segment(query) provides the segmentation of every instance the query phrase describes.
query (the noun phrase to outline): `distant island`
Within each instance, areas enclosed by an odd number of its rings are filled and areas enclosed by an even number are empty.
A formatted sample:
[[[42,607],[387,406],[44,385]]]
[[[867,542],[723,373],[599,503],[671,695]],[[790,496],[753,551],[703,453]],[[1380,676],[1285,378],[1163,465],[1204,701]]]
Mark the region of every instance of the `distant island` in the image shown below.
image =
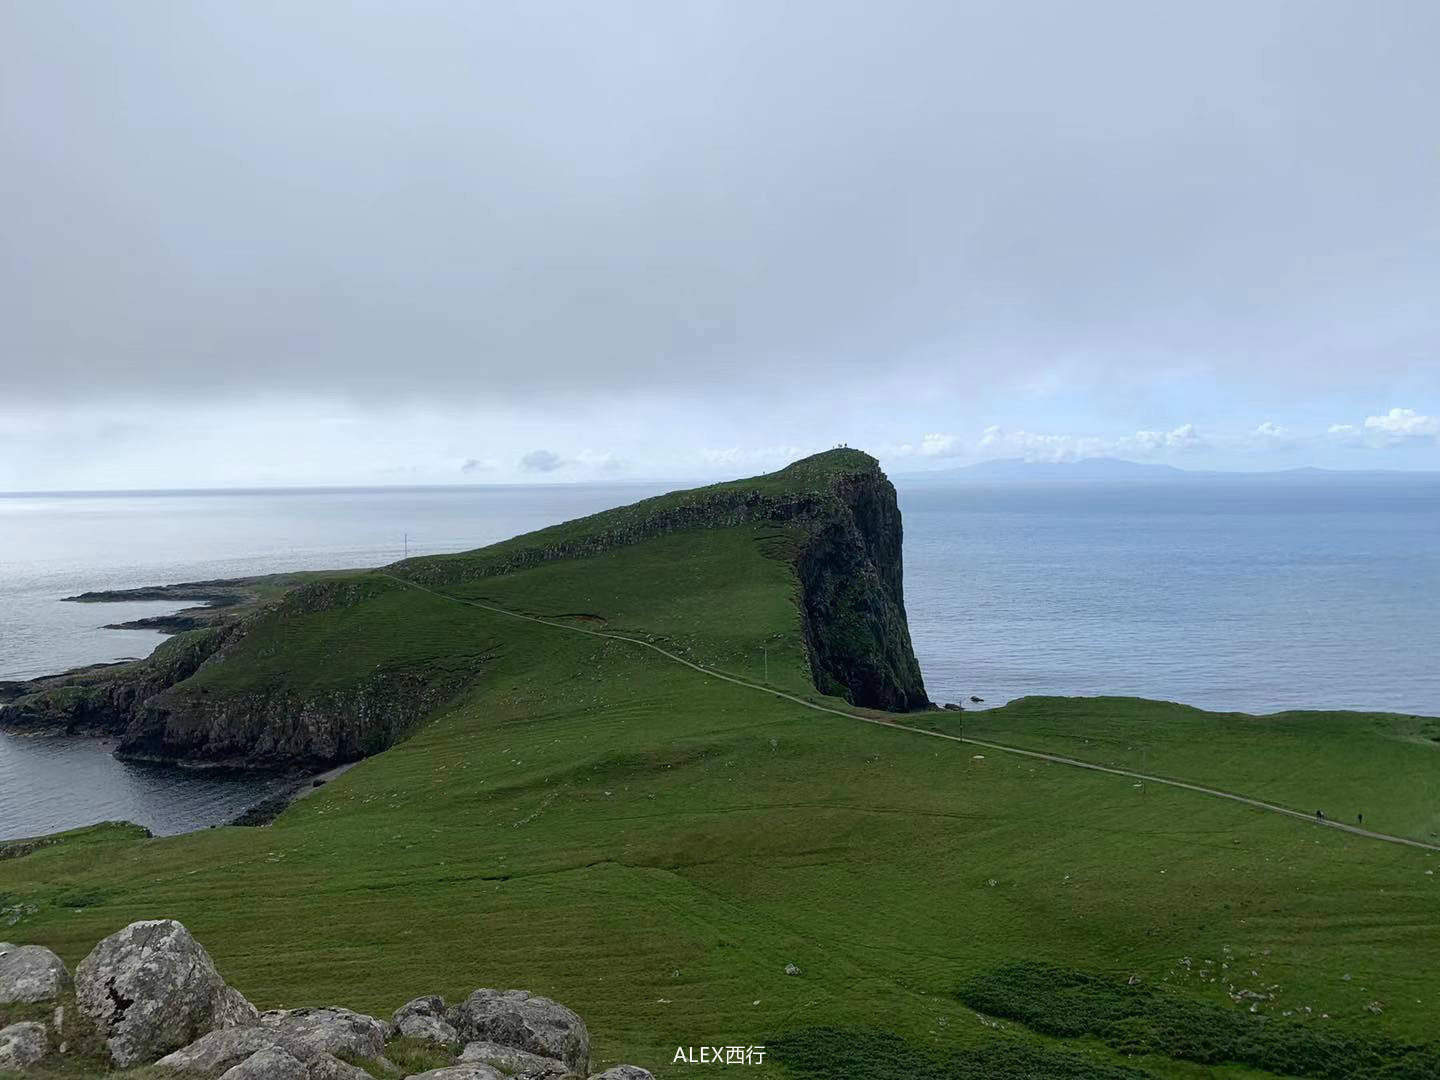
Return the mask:
[[[941,480],[1019,483],[1066,481],[1145,481],[1226,480],[1259,482],[1274,480],[1414,479],[1418,477],[1440,478],[1440,472],[1413,470],[1336,470],[1313,467],[1303,467],[1264,471],[1232,471],[1187,469],[1167,464],[1138,462],[1112,457],[1091,457],[1072,461],[1054,462],[1033,461],[1022,458],[993,459],[969,465],[897,474],[895,478],[908,481]]]

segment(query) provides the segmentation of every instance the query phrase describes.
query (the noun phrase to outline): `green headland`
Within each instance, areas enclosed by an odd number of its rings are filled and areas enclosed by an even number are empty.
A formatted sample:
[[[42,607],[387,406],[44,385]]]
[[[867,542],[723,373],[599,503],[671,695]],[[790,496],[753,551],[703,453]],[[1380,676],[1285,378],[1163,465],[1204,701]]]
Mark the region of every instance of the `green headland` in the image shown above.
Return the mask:
[[[904,624],[900,521],[893,490],[870,457],[842,449],[764,477],[664,496],[464,554],[411,560],[382,569],[241,585],[223,614],[173,636],[149,661],[6,689],[5,724],[41,731],[107,731],[138,759],[253,766],[360,764],[261,828],[227,827],[163,839],[117,824],[0,848],[0,938],[49,945],[73,965],[101,938],[136,919],[178,918],[202,941],[230,982],[261,1008],[339,1003],[384,1014],[411,996],[514,985],[561,1000],[588,1019],[595,1062],[632,1061],[667,1079],[705,1070],[672,1062],[678,1046],[766,1045],[765,1063],[729,1072],[804,1080],[1015,1077],[1436,1077],[1440,1064],[1440,721],[1395,715],[1311,712],[1254,717],[1130,699],[1026,699],[982,713],[931,708]],[[107,1075],[98,1063],[73,1057],[33,1077]],[[1276,810],[1362,822],[1370,837]],[[998,748],[1034,751],[1118,770],[1106,773]],[[22,1009],[0,1005],[0,1027]]]

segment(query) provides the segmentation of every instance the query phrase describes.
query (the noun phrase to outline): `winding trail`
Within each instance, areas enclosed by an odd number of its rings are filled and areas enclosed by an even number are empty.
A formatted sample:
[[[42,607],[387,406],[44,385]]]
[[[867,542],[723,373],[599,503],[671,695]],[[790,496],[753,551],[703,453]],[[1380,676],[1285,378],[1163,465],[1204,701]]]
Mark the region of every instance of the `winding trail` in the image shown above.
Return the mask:
[[[1366,838],[1440,853],[1440,845],[1400,836],[1391,835],[1328,819],[1318,819],[1309,813],[1236,793],[1179,780],[1103,765],[1063,756],[919,728],[883,718],[867,716],[807,700],[796,695],[703,666],[645,640],[614,632],[594,630],[524,614],[484,602],[457,597],[392,574],[382,573],[384,577],[447,601],[515,619],[598,638],[626,642],[655,652],[671,661],[716,679],[795,703],[809,709],[904,732],[983,748],[1042,761],[1186,790],[1229,801]]]

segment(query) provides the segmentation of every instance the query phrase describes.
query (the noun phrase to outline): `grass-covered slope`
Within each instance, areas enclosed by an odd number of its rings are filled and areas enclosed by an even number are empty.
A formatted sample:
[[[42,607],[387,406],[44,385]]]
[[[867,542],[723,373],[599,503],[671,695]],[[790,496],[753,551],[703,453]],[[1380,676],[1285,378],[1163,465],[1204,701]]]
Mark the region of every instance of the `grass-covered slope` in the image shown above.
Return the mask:
[[[461,614],[417,610],[404,584],[466,589],[556,561],[583,562],[637,545],[683,535],[702,545],[709,533],[744,527],[766,531],[763,553],[784,566],[785,583],[769,587],[798,613],[798,635],[811,688],[868,707],[908,711],[928,705],[906,624],[903,600],[900,517],[893,488],[873,459],[857,451],[839,450],[804,459],[777,473],[648,499],[468,553],[407,560],[380,572],[287,579],[267,600],[174,639],[152,659],[118,670],[45,681],[0,712],[0,723],[34,730],[117,733],[122,757],[196,764],[254,766],[325,765],[366,756],[396,743],[441,705],[484,676],[490,653],[455,634],[451,625]],[[662,601],[675,574],[650,581],[643,575],[630,584],[638,602]],[[715,618],[722,619],[745,584],[716,573]],[[712,615],[691,609],[664,622],[683,637]]]
[[[0,862],[0,936],[50,944],[74,963],[102,936],[138,917],[179,917],[208,948],[227,977],[262,1007],[331,1002],[384,1013],[413,995],[510,984],[553,996],[587,1017],[599,1062],[636,1061],[668,1080],[701,1068],[670,1064],[677,1046],[767,1044],[773,1053],[744,1075],[812,1080],[1309,1075],[1429,1076],[1440,976],[1440,854],[1364,839],[1197,794],[1025,759],[825,713],[695,670],[613,633],[656,644],[699,665],[814,698],[791,529],[747,519],[439,583],[363,574],[342,611],[277,620],[246,636],[247,663],[211,665],[195,676],[197,694],[251,693],[302,660],[314,688],[403,660],[463,675],[452,697],[405,741],[361,764],[263,829],[226,828],[159,840],[103,828]],[[1307,808],[1326,805],[1354,771],[1354,745],[1379,753],[1373,718],[1334,714],[1274,723],[1186,712],[1155,703],[1050,701],[964,716],[988,738],[1050,748],[1108,762],[1129,730],[1145,728],[1148,768]],[[1423,835],[1434,791],[1413,781],[1437,767],[1440,747],[1418,728],[1414,739],[1382,737],[1387,768],[1408,779],[1369,803],[1393,830]],[[1302,728],[1313,718],[1322,749],[1307,747]],[[1238,731],[1249,740],[1245,756],[1225,750]]]

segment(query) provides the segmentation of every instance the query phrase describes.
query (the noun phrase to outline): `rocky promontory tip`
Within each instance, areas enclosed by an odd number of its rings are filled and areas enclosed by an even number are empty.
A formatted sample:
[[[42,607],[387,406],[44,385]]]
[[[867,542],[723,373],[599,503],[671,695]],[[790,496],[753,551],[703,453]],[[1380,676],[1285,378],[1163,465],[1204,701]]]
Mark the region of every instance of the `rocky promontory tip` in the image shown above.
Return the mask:
[[[415,998],[395,1010],[393,1023],[336,1005],[259,1011],[223,979],[206,951],[179,921],[152,920],[133,923],[100,942],[76,969],[74,983],[60,958],[42,946],[0,944],[0,1070],[23,1072],[57,1058],[65,1075],[91,1075],[150,1064],[177,1078],[219,1076],[221,1080],[369,1080],[374,1075],[421,1080],[653,1080],[648,1070],[622,1064],[591,1075],[589,1029],[576,1013],[553,1000],[521,990],[478,989],[450,1008],[437,994]],[[427,1071],[406,1073],[387,1057],[393,1048],[426,1046]],[[54,1006],[46,1021],[28,1019],[5,1024],[4,1003]],[[370,1063],[373,1072],[357,1066],[354,1062]]]

